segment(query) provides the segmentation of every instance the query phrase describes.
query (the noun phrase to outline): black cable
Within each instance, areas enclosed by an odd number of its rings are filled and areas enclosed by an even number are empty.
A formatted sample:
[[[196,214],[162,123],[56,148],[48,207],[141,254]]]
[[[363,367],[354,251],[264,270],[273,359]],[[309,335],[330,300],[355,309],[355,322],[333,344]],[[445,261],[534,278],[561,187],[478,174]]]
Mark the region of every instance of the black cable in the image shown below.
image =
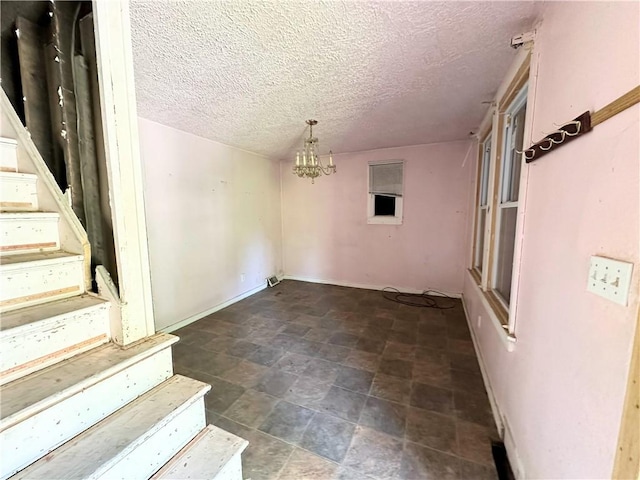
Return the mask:
[[[447,305],[442,305],[437,302],[436,297],[429,295],[429,292],[436,293],[447,299],[453,300],[454,298],[443,293],[432,289],[426,290],[419,294],[406,293],[402,292],[395,288],[391,287],[386,287],[382,289],[382,296],[387,300],[404,305],[416,307],[440,309],[450,309],[455,307],[455,304]]]

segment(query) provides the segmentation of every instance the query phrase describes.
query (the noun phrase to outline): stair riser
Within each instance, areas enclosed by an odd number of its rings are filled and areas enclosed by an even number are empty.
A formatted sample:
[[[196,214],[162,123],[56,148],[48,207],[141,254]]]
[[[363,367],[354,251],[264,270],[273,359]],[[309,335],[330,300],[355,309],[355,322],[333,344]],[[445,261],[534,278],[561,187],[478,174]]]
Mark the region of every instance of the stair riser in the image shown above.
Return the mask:
[[[0,266],[0,313],[28,306],[40,304],[56,299],[67,298],[84,292],[84,287],[83,271],[84,267],[82,257],[68,257],[45,263],[35,262]]]
[[[0,251],[3,255],[58,250],[60,247],[59,232],[58,227],[59,217],[51,215],[39,217],[33,217],[23,218],[13,215],[0,216]]]
[[[35,461],[53,449],[72,438],[170,377],[172,373],[171,348],[166,348],[114,375],[32,416],[0,433],[0,447],[4,453],[3,460],[0,464],[0,478],[4,479]]]
[[[106,480],[117,479],[148,478],[170,460],[172,456],[186,445],[206,425],[204,405],[204,398],[202,396],[154,433],[145,439],[144,443],[140,444],[136,448],[123,453],[116,464],[105,471],[101,471],[95,478],[101,478]]]
[[[0,171],[17,171],[17,153],[16,148],[17,144],[13,141],[6,139],[0,139]]]
[[[107,342],[108,338],[107,334],[109,322],[109,304],[104,303],[32,323],[24,327],[7,330],[0,333],[0,350],[3,354],[0,358],[0,385],[4,384],[65,359]]]
[[[14,173],[14,174],[5,173],[0,175],[0,209],[7,211],[32,211],[38,209],[37,188],[37,177],[33,175],[27,175]]]

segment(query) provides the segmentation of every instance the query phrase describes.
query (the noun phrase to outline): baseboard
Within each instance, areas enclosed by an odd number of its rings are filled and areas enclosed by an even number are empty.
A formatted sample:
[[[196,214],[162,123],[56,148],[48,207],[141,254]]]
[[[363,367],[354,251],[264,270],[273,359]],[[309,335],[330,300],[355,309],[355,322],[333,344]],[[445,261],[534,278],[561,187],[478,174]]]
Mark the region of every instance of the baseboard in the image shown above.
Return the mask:
[[[423,293],[424,290],[420,290],[403,287],[399,287],[392,285],[382,285],[362,284],[342,281],[321,279],[289,275],[284,275],[283,279],[287,280],[291,280],[332,285],[355,288],[373,290],[382,290],[385,288],[394,288],[404,293],[409,293],[418,294]],[[437,292],[433,292],[432,295],[437,296],[444,296],[454,298],[461,298],[461,293]]]
[[[171,333],[190,324],[237,302],[246,298],[267,288],[266,281],[263,285],[256,287],[225,302],[217,305],[207,310],[194,315],[186,319],[171,325],[160,330],[160,332],[167,333]]]
[[[462,302],[464,311],[468,326],[472,339],[473,346],[477,356],[483,380],[488,396],[493,416],[501,438],[504,438],[504,426],[501,413],[495,398],[493,390],[491,386],[477,338],[474,329],[472,328],[472,324],[465,300],[464,296],[462,296]]]

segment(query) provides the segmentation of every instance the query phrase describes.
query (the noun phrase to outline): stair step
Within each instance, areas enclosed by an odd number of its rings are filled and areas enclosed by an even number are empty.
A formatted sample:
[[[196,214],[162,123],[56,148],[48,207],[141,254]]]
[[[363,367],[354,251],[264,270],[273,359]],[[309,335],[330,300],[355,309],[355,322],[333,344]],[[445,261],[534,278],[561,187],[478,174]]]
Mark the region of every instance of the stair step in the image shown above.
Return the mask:
[[[242,480],[241,454],[248,445],[247,441],[215,426],[208,425],[188,444],[179,452],[152,477],[153,480],[160,479],[175,479]]]
[[[109,326],[109,303],[92,295],[78,296],[12,311],[2,316],[0,327],[0,384],[4,384],[65,359],[91,349],[108,341],[107,333]]]
[[[171,345],[179,340],[176,336],[160,333],[125,348],[112,344],[106,344],[0,387],[0,444],[3,460],[0,464],[0,478],[5,478],[23,468],[103,419],[125,405],[172,376]],[[71,478],[66,473],[51,478]]]
[[[0,137],[0,171],[8,171],[13,172],[17,171],[17,141],[14,139],[4,137]]]
[[[0,312],[4,312],[84,293],[84,264],[82,255],[58,251],[56,252],[42,252],[0,256]]]
[[[7,211],[30,211],[37,210],[38,206],[37,189],[37,175],[33,174],[0,171],[0,210]]]
[[[0,217],[0,251],[3,255],[58,250],[60,246],[58,223],[60,215],[56,212],[1,212]]]
[[[155,388],[15,475],[14,479],[49,479],[147,478],[160,468],[173,454],[189,442],[205,426],[203,395],[210,389],[209,385],[181,376],[174,376]]]

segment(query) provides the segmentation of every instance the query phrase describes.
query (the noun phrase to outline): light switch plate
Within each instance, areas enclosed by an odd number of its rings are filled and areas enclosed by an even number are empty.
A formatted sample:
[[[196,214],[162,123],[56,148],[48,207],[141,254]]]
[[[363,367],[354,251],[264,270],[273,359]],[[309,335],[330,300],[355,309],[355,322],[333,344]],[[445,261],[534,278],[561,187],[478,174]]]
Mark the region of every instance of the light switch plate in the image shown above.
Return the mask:
[[[626,306],[632,277],[633,264],[608,258],[596,256],[591,257],[587,290],[619,304]]]

